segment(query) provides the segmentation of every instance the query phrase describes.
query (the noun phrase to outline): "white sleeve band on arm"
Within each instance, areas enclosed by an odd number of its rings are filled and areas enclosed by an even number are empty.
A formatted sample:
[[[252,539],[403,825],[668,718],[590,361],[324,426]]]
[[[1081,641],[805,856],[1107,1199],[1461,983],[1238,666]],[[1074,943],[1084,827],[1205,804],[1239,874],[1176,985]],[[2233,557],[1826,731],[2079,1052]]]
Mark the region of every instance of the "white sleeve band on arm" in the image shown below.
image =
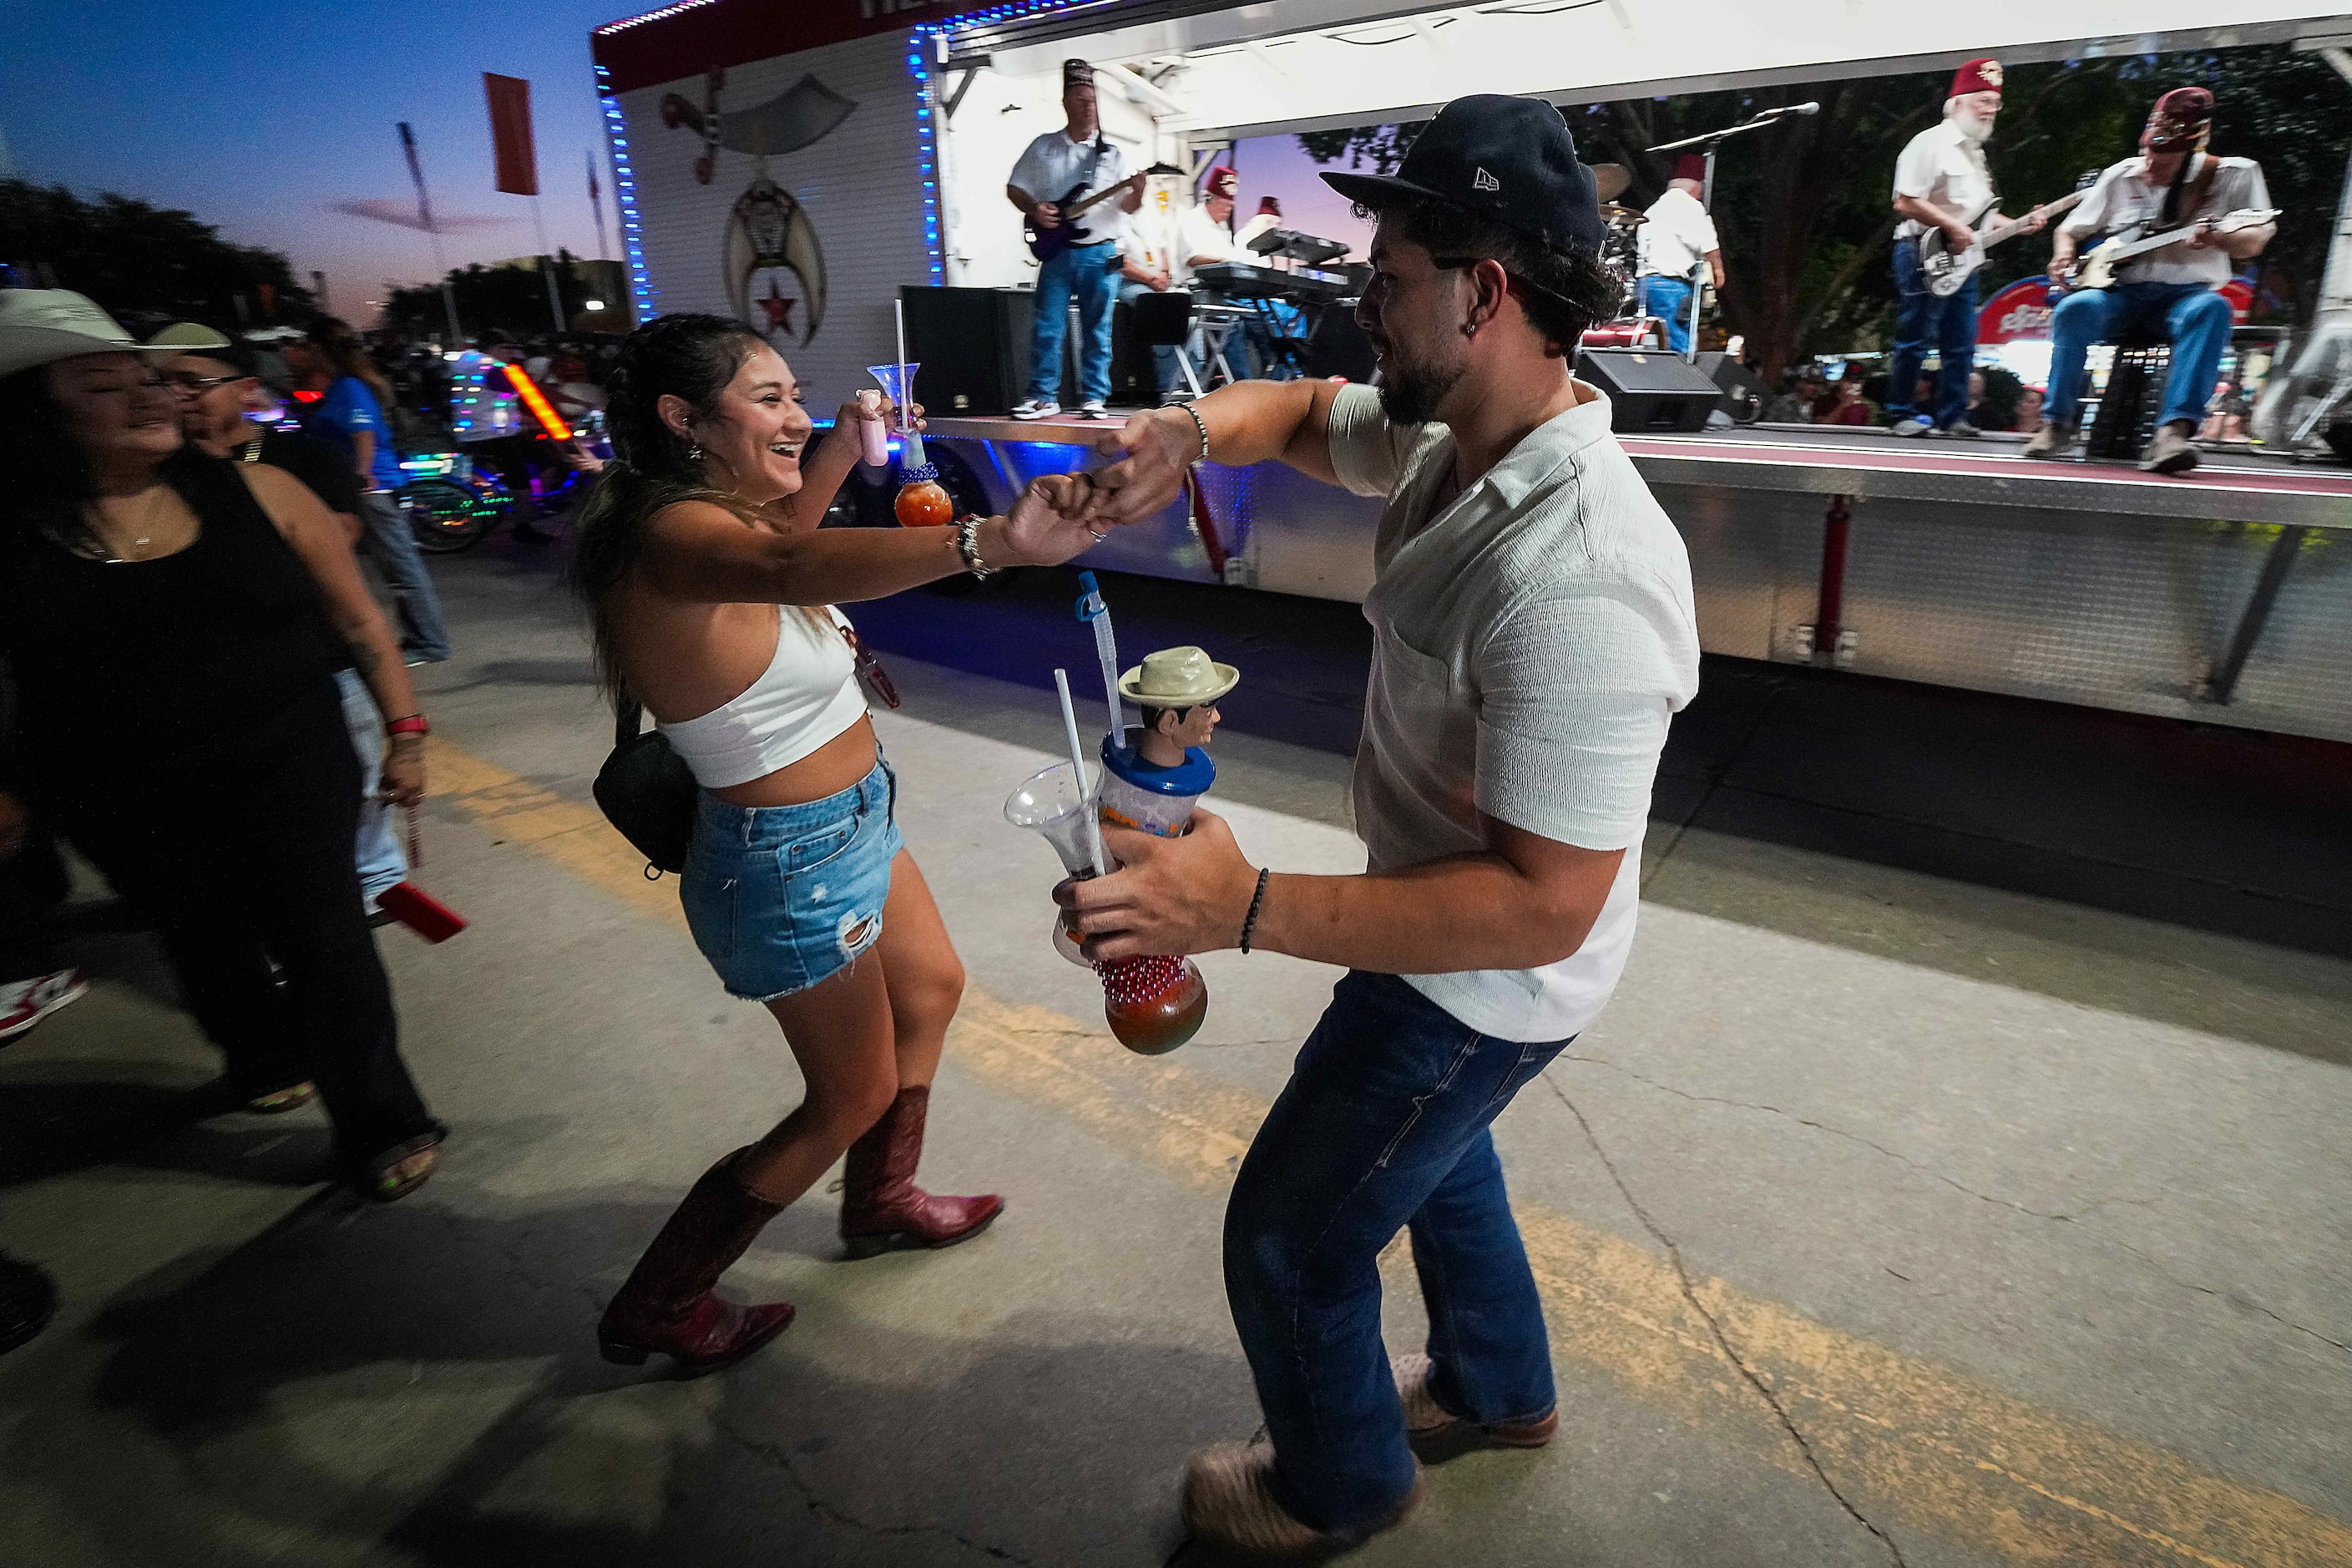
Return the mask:
[[[1482,695],[1475,769],[1475,805],[1489,816],[1556,841],[1599,850],[1626,847],[1642,836],[1672,711],[1688,700],[1696,683],[1696,647],[1673,648],[1641,584],[1593,584],[1598,591],[1539,602],[1517,611],[1488,638],[1475,665]]]
[[[1342,386],[1333,400],[1328,418],[1328,452],[1336,476],[1346,489],[1358,495],[1385,497],[1391,494],[1400,474],[1402,455],[1396,430],[1381,409],[1378,389],[1367,385]]]

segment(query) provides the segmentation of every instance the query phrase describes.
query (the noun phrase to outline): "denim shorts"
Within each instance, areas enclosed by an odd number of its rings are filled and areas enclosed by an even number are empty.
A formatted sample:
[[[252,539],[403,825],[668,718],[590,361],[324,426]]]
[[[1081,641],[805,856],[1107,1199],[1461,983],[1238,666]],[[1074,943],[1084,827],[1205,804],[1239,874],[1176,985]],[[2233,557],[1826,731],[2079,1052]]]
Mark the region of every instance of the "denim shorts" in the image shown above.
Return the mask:
[[[822,800],[788,806],[742,808],[704,790],[681,883],[681,903],[693,938],[732,996],[762,1002],[808,989],[847,966],[878,940],[893,858],[904,845],[895,823],[896,775],[879,759],[861,784]]]

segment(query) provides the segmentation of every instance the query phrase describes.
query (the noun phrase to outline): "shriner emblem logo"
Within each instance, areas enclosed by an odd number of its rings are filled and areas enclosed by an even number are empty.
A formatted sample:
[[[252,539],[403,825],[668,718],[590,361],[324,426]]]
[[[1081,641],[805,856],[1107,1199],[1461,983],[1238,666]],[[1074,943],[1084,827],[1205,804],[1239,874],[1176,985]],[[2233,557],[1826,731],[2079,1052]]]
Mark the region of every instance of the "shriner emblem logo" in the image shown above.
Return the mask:
[[[1499,181],[1482,166],[1475,169],[1473,184],[1474,189],[1481,191],[1499,191]]]
[[[1979,68],[1979,74],[1990,89],[1998,89],[2002,87],[2003,70],[1998,60],[1987,60]]]

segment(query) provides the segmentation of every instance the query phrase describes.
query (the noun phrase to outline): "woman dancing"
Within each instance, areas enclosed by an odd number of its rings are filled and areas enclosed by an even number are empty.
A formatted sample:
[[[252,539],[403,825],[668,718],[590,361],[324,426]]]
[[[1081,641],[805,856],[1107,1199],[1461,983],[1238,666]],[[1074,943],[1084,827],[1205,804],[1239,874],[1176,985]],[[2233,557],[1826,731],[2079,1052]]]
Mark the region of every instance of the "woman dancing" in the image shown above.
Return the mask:
[[[680,898],[695,940],[731,994],[764,1004],[779,1022],[805,1081],[805,1100],[761,1139],[722,1158],[688,1193],[604,1313],[599,1337],[606,1358],[633,1365],[656,1351],[698,1373],[730,1363],[782,1331],[794,1312],[785,1301],[743,1307],[718,1300],[710,1288],[765,1226],[847,1151],[841,1230],[855,1257],[898,1246],[945,1247],[974,1236],[1003,1209],[999,1197],[935,1197],[914,1186],[930,1085],[964,978],[934,900],[895,826],[895,776],[881,757],[835,604],[880,596],[965,571],[1066,561],[1101,537],[1076,515],[1091,486],[1067,475],[1036,480],[1006,516],[912,531],[814,529],[857,454],[856,404],[803,470],[813,426],[785,361],[737,321],[683,313],[657,318],[624,342],[608,386],[608,426],[615,453],[581,513],[573,583],[592,607],[596,652],[608,689],[643,703],[703,786]]]

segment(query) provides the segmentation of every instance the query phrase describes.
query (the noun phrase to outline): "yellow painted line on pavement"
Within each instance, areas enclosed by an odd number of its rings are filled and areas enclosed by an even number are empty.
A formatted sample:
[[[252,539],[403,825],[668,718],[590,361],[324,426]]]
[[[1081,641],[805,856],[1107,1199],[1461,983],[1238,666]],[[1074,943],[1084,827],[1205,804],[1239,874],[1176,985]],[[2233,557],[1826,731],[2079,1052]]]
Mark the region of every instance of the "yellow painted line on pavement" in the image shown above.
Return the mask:
[[[2019,1562],[2070,1564],[2199,1564],[2205,1568],[2340,1568],[2352,1563],[2352,1525],[2273,1491],[2204,1473],[2183,1458],[2043,1411],[1952,1371],[1842,1332],[1717,1279],[1693,1288],[1741,1356],[1773,1390],[1838,1487],[1882,1527],[1925,1529],[1953,1542]],[[1739,1426],[1777,1467],[1802,1474],[1804,1463],[1688,1303],[1671,1261],[1601,1228],[1522,1204],[1517,1216],[1545,1300],[1556,1354],[1603,1373],[1641,1400],[1711,1431]],[[993,1085],[1070,1116],[1107,1141],[1205,1192],[1223,1187],[1266,1107],[1170,1059],[1128,1055],[1103,1032],[1041,1008],[1009,1005],[969,988],[952,1037],[954,1061]],[[433,737],[427,742],[436,805],[452,805],[505,843],[545,858],[653,918],[682,925],[674,883],[645,879],[642,861],[593,806],[566,800]]]

